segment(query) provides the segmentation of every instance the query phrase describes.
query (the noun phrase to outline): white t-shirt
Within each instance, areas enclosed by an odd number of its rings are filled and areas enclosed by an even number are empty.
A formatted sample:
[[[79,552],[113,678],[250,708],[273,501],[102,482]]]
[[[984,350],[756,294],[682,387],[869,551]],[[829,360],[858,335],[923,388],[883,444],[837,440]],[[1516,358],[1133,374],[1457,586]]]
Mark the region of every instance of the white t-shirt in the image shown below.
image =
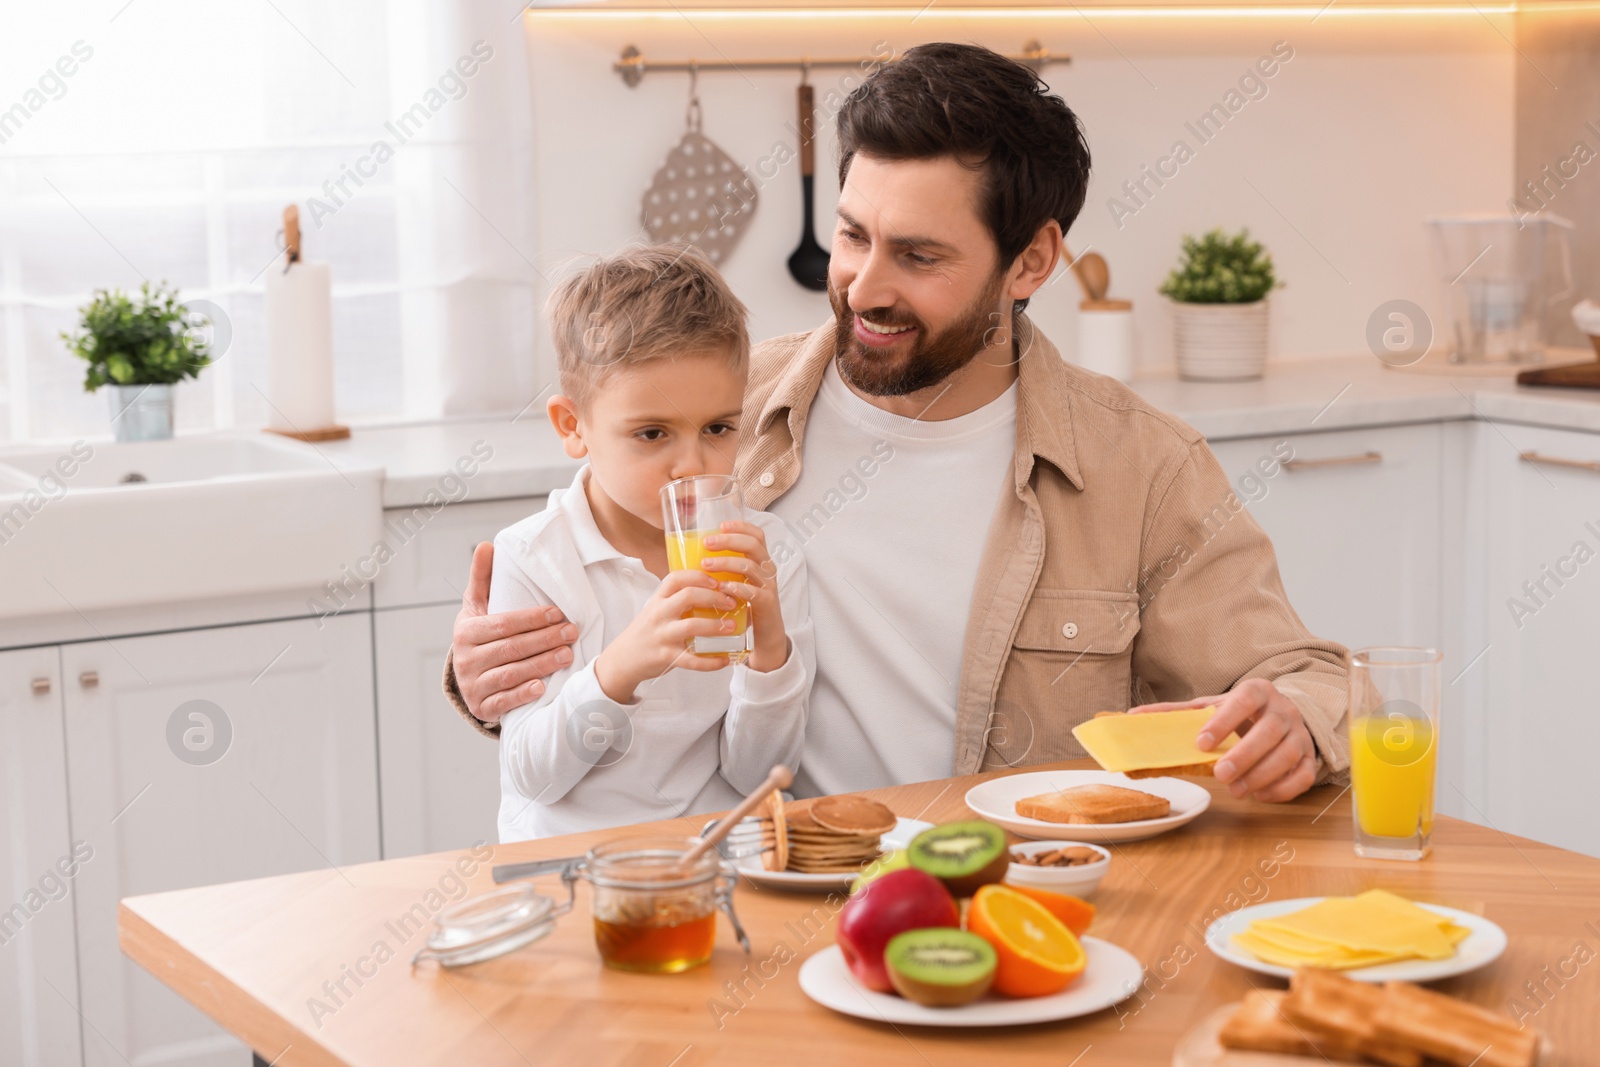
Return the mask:
[[[587,464],[569,488],[551,493],[545,510],[497,534],[488,609],[491,613],[554,604],[579,628],[573,662],[550,677],[543,696],[502,719],[500,840],[507,842],[729,809],[764,782],[775,763],[794,767],[800,757],[814,660],[804,561],[779,520],[767,513],[749,512],[747,519],[764,530],[777,569],[776,580],[791,652],[783,666],[763,675],[743,666],[712,672],[672,670],[638,687],[632,704],[618,704],[607,696],[594,675],[594,660],[632,621],[661,584],[638,559],[620,553],[601,535],[586,497]]]
[[[1015,451],[1017,385],[977,411],[944,421],[923,421],[883,411],[851,392],[831,362],[808,415],[799,480],[769,508],[784,521],[806,555],[817,669],[810,702],[804,752],[794,790],[800,796],[837,793],[951,776],[954,768],[954,731],[962,649],[981,555]]]

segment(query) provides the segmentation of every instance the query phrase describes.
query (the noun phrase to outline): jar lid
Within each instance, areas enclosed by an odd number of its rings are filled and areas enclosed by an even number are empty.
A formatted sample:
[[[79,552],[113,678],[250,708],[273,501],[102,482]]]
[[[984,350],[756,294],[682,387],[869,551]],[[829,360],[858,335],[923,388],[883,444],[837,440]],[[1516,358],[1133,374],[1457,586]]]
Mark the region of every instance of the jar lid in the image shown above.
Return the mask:
[[[530,883],[495,890],[460,902],[438,912],[425,947],[414,956],[413,965],[423,959],[434,959],[449,968],[501,956],[547,935],[555,926],[555,902],[549,897],[539,894]]]
[[[682,856],[700,841],[696,838],[653,836],[618,838],[598,844],[588,852],[585,875],[593,884],[600,887],[649,891],[665,891],[701,885],[717,877],[722,860],[716,849],[709,849],[689,864],[683,864]]]

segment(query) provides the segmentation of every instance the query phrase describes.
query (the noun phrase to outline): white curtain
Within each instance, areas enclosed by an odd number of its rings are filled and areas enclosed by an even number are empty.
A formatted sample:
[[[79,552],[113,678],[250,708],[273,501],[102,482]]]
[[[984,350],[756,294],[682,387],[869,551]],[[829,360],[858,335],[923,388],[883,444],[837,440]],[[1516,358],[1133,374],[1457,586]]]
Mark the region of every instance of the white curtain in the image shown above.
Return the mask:
[[[505,0],[249,0],[112,0],[91,4],[6,4],[0,34],[0,443],[108,434],[107,398],[82,392],[83,367],[58,338],[96,288],[136,289],[145,279],[176,284],[186,300],[209,300],[224,309],[232,336],[220,361],[178,391],[179,432],[265,423],[263,276],[276,253],[282,208],[300,204],[306,257],[333,265],[337,415],[352,425],[518,409],[534,395],[535,255],[531,113],[519,4]]]

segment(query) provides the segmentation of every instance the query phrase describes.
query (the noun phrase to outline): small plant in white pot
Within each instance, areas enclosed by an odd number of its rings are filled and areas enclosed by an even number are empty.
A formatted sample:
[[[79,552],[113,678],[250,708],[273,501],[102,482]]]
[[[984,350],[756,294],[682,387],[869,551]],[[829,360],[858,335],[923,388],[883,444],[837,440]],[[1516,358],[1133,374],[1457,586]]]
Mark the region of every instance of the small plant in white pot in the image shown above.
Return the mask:
[[[178,300],[177,289],[143,283],[138,295],[131,297],[119,290],[97,290],[91,302],[80,309],[80,325],[77,332],[60,334],[71,352],[89,363],[84,390],[92,392],[108,384],[111,388],[111,419],[116,441],[160,440],[173,436],[173,388],[182,378],[192,378],[212,362],[206,340],[190,326],[188,312]]]
[[[1175,323],[1175,351],[1179,375],[1184,379],[1202,381],[1246,381],[1262,377],[1268,350],[1268,294],[1277,284],[1272,260],[1259,243],[1250,240],[1247,229],[1229,237],[1219,227],[1200,237],[1184,236],[1181,261],[1158,290],[1170,299]]]

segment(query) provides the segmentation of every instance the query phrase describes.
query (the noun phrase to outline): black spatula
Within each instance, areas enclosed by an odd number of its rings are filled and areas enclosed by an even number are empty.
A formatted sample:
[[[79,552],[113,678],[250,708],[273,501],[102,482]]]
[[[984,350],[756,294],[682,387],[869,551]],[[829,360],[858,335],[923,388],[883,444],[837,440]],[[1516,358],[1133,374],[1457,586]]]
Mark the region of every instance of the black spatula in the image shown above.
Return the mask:
[[[815,241],[813,200],[814,194],[814,169],[813,88],[807,83],[802,83],[798,90],[798,99],[800,130],[800,152],[803,207],[803,231],[800,244],[787,260],[789,272],[799,284],[809,289],[820,291],[826,291],[830,254]]]

